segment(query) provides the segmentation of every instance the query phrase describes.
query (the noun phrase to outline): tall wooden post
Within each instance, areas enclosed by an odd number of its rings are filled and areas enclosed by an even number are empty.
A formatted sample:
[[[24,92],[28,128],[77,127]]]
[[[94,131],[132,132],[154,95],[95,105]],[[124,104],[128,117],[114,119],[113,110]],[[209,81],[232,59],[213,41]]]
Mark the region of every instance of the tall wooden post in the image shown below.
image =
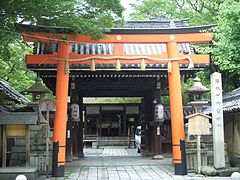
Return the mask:
[[[78,148],[78,157],[81,158],[79,157],[84,157],[83,148],[83,98],[81,95],[79,99],[80,115],[79,113],[80,117],[80,121],[78,125],[78,146],[77,144]]]
[[[69,72],[67,72],[65,68],[66,62],[66,60],[60,60],[58,64],[57,73],[56,94],[56,110],[54,120],[54,124],[53,145],[53,155],[52,172],[52,176],[57,177],[64,177],[65,158],[66,138],[67,113],[67,108],[68,90],[69,76]],[[60,58],[64,59],[68,59],[70,47],[68,43],[64,42],[60,42],[59,57]]]
[[[170,97],[170,101],[171,123],[172,135],[173,157],[173,161],[175,169],[175,174],[178,175],[186,175],[187,173],[186,163],[185,150],[185,145],[184,124],[183,112],[182,99],[181,87],[180,72],[179,65],[178,61],[176,61],[172,60],[168,66],[169,91]],[[170,42],[167,43],[167,47],[168,55],[169,58],[176,58],[178,53],[177,43],[173,40],[176,38],[172,35],[170,37]]]
[[[151,92],[147,92],[146,96],[144,96],[144,122],[142,124],[142,137],[141,142],[143,142],[144,147],[143,154],[144,156],[148,156],[151,155],[151,140],[150,135],[151,137],[150,125],[149,127],[151,115],[152,114],[151,107],[152,99]]]
[[[152,136],[154,140],[153,147],[153,151],[154,155],[158,155],[162,154],[162,146],[160,130],[160,122],[156,122],[153,116],[153,134]],[[153,91],[153,100],[157,101],[157,103],[160,103],[160,98],[161,94],[160,89],[160,85],[159,88],[157,84],[156,83],[157,88]],[[152,113],[154,117],[155,111],[155,105],[157,104],[153,104],[152,109]],[[157,83],[160,83],[160,80],[158,80]]]
[[[124,105],[124,112],[122,114],[123,120],[123,124],[124,128],[123,133],[124,135],[122,136],[126,136],[124,137],[128,136],[127,131],[127,123],[126,110],[126,105]]]

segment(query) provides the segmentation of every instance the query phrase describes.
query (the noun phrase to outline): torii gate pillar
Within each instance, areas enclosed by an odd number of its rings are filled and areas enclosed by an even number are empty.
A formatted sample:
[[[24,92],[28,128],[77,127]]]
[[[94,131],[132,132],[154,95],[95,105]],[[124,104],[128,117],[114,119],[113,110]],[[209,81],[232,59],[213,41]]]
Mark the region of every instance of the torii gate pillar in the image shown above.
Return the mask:
[[[186,175],[187,173],[185,147],[184,123],[183,112],[182,98],[181,87],[180,74],[179,63],[177,60],[173,60],[169,62],[168,67],[169,90],[170,100],[171,123],[172,135],[173,158],[174,167],[176,176],[177,175]],[[168,57],[169,59],[178,57],[177,56],[178,52],[177,44],[174,40],[176,38],[172,35],[170,35],[170,42],[167,43],[167,47]]]
[[[53,155],[52,172],[52,176],[55,177],[64,177],[65,158],[66,144],[66,137],[67,115],[67,108],[68,90],[69,76],[69,72],[66,71],[65,66],[66,60],[64,60],[64,59],[68,59],[69,54],[69,50],[70,48],[68,43],[66,42],[60,42],[59,54],[59,58],[63,59],[59,61],[58,63],[57,72],[56,93],[56,109],[54,119],[54,123],[53,144]]]

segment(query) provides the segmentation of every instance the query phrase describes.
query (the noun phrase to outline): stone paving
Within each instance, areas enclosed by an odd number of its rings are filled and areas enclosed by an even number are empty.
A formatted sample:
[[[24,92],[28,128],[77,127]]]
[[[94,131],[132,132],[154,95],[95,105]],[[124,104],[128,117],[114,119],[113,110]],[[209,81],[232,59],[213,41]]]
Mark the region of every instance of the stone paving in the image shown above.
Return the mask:
[[[110,147],[106,148],[103,149],[103,154],[101,155],[106,156],[128,156],[128,154],[125,148],[122,148],[114,149]]]
[[[143,157],[136,153],[136,149],[131,149],[111,147],[104,147],[106,148],[94,149],[84,149],[85,157],[79,160],[75,160],[70,163],[66,163],[65,178],[47,178],[53,180],[54,179],[61,180],[65,179],[74,180],[205,180],[209,179],[222,180],[230,180],[229,176],[225,178],[221,177],[209,177],[197,176],[193,174],[186,176],[178,176],[174,175],[174,169],[171,161],[173,160],[166,155],[165,159],[159,160],[160,159],[154,160],[149,157]],[[45,175],[38,178],[40,179],[46,179]]]

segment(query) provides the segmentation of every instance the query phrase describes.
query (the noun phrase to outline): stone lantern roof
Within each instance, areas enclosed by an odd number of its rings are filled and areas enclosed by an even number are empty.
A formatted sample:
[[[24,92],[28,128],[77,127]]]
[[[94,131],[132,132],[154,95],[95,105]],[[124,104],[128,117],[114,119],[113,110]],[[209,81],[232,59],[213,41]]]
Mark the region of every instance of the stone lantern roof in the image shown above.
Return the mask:
[[[188,91],[190,94],[197,93],[204,93],[209,91],[209,89],[203,85],[202,85],[201,81],[199,77],[195,77],[197,78],[194,78],[194,84],[190,87]]]
[[[209,91],[209,89],[203,85],[202,86],[201,79],[199,77],[195,77],[197,78],[194,78],[194,84],[189,88],[188,92],[190,95],[190,100],[192,101],[187,104],[192,105],[196,113],[197,112],[202,112],[203,106],[204,105],[208,103],[209,102],[203,99],[203,94]]]
[[[50,91],[47,87],[43,85],[42,80],[39,76],[38,78],[37,76],[35,84],[30,87],[29,88],[25,90],[25,92],[30,93],[41,94],[46,93],[50,93]]]

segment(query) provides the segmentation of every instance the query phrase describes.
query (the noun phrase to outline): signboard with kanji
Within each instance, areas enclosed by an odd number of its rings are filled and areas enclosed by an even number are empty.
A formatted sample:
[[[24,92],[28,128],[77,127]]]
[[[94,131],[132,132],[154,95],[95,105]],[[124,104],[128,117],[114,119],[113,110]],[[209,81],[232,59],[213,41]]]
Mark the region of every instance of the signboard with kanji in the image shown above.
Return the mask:
[[[212,118],[210,117],[200,113],[197,113],[186,117],[188,120],[188,134],[191,135],[209,135],[210,133],[211,124],[209,122],[209,118]]]

